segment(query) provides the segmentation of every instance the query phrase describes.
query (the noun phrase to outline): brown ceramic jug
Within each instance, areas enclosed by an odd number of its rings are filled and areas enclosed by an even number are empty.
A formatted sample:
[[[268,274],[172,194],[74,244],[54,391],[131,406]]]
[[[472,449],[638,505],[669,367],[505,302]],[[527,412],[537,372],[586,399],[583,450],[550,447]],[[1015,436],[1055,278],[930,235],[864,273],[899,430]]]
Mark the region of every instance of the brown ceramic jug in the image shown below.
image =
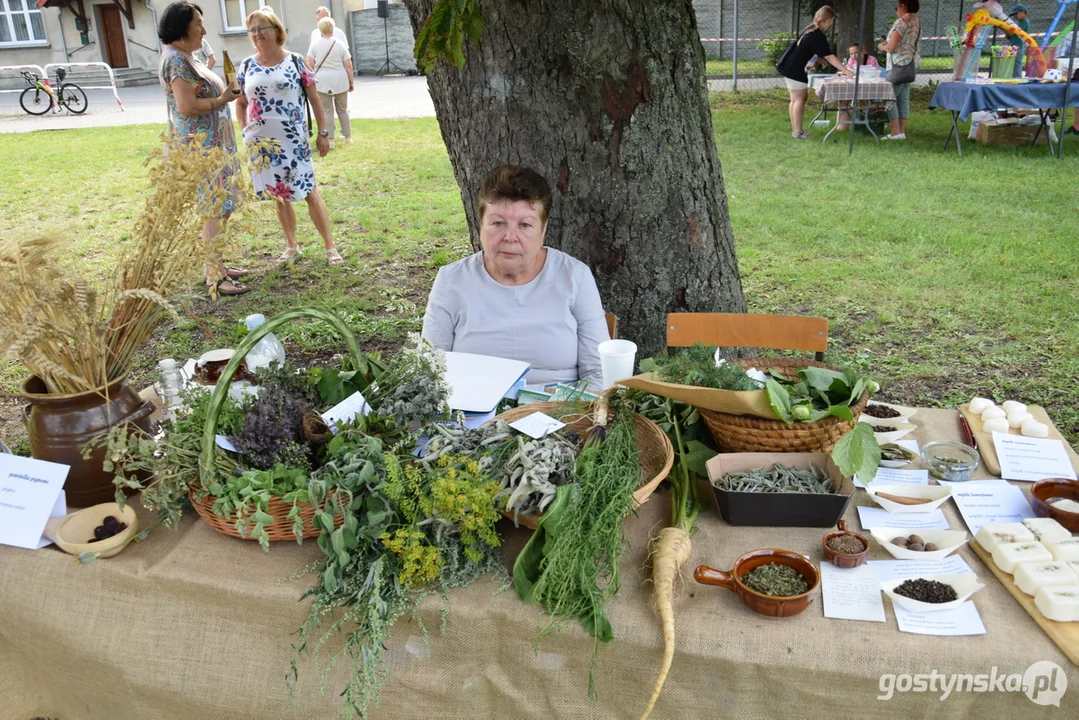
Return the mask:
[[[84,507],[112,501],[115,495],[112,479],[114,474],[103,470],[105,448],[97,448],[85,461],[82,456],[84,446],[111,427],[130,422],[146,431],[150,430],[153,405],[144,401],[127,384],[126,375],[102,389],[76,394],[50,394],[41,378],[31,377],[23,384],[22,393],[29,403],[27,421],[32,458],[68,465],[71,469],[64,484],[67,506]]]

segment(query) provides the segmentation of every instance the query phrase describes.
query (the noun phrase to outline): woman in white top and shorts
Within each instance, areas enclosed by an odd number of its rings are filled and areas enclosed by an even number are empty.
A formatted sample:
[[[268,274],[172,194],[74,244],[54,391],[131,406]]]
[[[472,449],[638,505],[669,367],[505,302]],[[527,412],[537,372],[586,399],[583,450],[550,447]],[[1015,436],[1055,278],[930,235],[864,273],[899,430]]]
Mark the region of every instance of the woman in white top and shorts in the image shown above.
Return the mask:
[[[335,24],[332,18],[325,17],[318,21],[319,37],[312,42],[305,60],[306,66],[315,72],[316,84],[325,116],[325,125],[328,129],[330,148],[334,148],[334,125],[333,118],[335,110],[340,123],[342,136],[346,142],[352,142],[348,108],[348,95],[354,88],[352,63],[347,46],[334,37]]]

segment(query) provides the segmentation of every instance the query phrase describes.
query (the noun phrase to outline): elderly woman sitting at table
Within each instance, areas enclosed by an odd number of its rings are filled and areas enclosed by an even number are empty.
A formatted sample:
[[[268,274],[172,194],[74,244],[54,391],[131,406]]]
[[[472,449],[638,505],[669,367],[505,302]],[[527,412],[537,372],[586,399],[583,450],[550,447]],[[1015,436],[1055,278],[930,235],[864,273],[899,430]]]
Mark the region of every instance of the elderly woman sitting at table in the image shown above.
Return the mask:
[[[548,182],[535,171],[514,164],[494,168],[482,182],[478,200],[481,251],[440,269],[432,287],[423,323],[423,336],[442,350],[495,356],[531,363],[526,380],[530,386],[586,379],[593,388],[602,387],[598,343],[609,339],[604,312],[593,275],[585,264],[544,244],[552,198]]]

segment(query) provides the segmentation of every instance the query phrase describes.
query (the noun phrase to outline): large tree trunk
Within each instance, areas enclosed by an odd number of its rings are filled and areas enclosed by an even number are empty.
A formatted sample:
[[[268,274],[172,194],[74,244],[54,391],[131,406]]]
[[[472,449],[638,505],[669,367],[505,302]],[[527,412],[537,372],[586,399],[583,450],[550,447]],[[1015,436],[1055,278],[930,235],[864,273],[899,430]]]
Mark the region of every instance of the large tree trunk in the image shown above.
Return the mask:
[[[477,191],[484,176],[492,167],[509,162],[530,166],[547,177],[555,194],[546,242],[584,261],[594,272],[606,310],[620,317],[620,334],[639,343],[639,357],[657,354],[665,347],[665,313],[679,311],[746,311],[704,81],[704,57],[691,0],[483,0],[480,7],[487,26],[478,45],[468,40],[462,70],[441,62],[427,80],[462,198],[473,244],[478,249]],[[435,0],[406,0],[415,32],[423,26]]]
[[[838,16],[836,44],[837,56],[844,62],[847,57],[847,50],[853,42],[860,42],[863,51],[873,56],[876,52],[877,41],[875,37],[874,18],[875,9],[874,0],[866,0],[865,18],[863,32],[860,39],[858,35],[859,20],[863,0],[835,0],[832,4]]]

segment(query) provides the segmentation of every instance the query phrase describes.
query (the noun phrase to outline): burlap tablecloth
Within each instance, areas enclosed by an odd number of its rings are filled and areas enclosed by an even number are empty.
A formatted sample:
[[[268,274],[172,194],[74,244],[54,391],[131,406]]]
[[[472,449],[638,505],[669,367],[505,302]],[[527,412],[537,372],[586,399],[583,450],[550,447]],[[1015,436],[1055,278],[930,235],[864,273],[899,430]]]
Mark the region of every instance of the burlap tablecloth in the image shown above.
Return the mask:
[[[256,544],[223,537],[195,518],[173,531],[159,530],[114,558],[79,566],[55,548],[32,551],[0,546],[0,717],[24,720],[37,715],[67,720],[331,718],[339,707],[340,674],[332,675],[327,695],[320,694],[317,672],[309,660],[300,665],[300,683],[291,708],[286,700],[285,679],[293,634],[306,614],[307,603],[296,601],[313,579],[278,584],[318,556],[315,544],[277,543],[267,555]],[[899,633],[888,601],[886,623],[825,620],[820,599],[799,617],[775,620],[751,613],[732,592],[687,581],[676,595],[677,656],[653,718],[909,718],[913,717],[1062,718],[1079,716],[1079,673],[967,547],[960,553],[988,585],[974,597],[989,634],[972,637],[933,637]],[[597,701],[586,695],[592,641],[573,625],[533,646],[541,618],[491,577],[452,594],[446,632],[438,634],[440,601],[430,598],[421,615],[432,632],[426,649],[417,622],[398,622],[389,644],[390,675],[373,718],[638,718],[661,660],[661,630],[649,607],[643,570],[648,535],[668,518],[666,495],[656,494],[626,526],[632,547],[624,562],[624,585],[610,606],[616,639],[601,651],[596,675]],[[1059,708],[1038,706],[1018,692],[956,692],[942,702],[939,692],[897,693],[889,700],[878,700],[880,676],[886,673],[1022,673],[1033,663],[1045,659],[1063,668],[1070,685]],[[822,529],[728,527],[713,506],[701,514],[688,571],[702,563],[725,569],[748,549],[772,546],[806,552],[819,562]],[[917,440],[958,439],[955,411],[919,411]],[[524,542],[525,531],[505,528],[507,562]],[[871,504],[859,490],[845,516],[857,528],[856,504]],[[943,507],[954,529],[965,527],[951,501]],[[875,547],[871,559],[891,559]]]

